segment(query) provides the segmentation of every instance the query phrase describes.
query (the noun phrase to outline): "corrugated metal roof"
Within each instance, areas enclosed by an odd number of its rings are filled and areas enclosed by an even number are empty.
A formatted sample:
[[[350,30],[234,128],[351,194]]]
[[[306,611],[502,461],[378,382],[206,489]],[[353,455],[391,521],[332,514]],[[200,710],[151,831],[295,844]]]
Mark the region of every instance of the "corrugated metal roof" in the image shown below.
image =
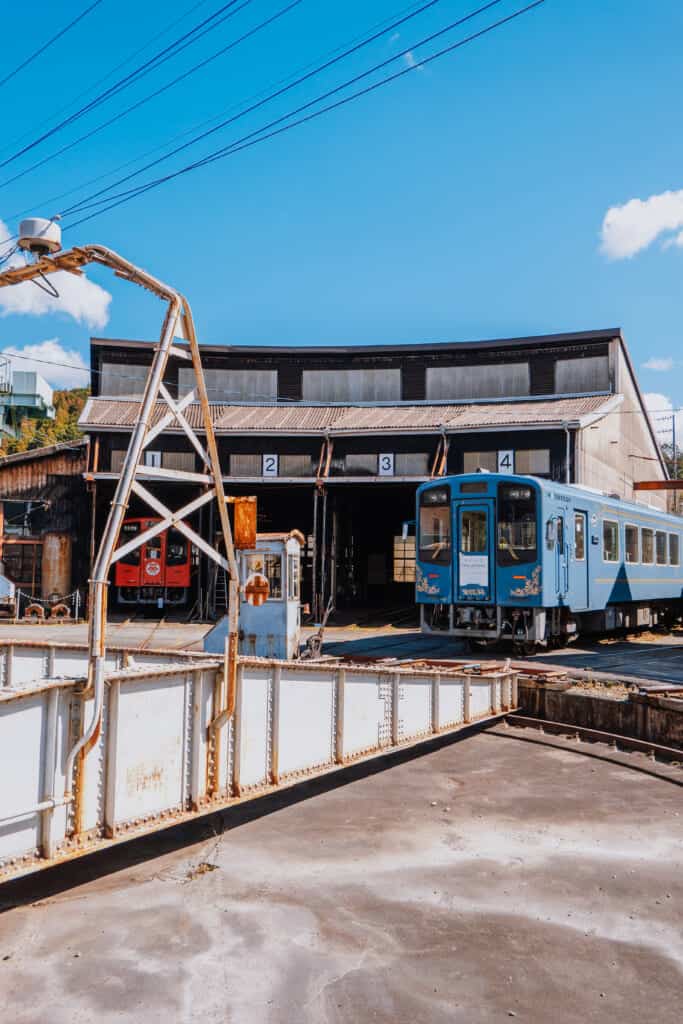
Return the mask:
[[[543,426],[575,423],[584,417],[596,414],[616,401],[614,395],[596,395],[580,397],[524,401],[466,404],[354,406],[286,405],[237,405],[215,404],[211,407],[216,434],[269,434],[380,433],[386,431],[414,433],[444,429],[462,430],[486,427]],[[140,405],[136,400],[93,398],[88,401],[79,422],[83,429],[128,430],[134,425]],[[194,429],[201,430],[200,405],[192,404],[184,414]],[[153,418],[155,424],[168,410],[164,403],[158,403]]]

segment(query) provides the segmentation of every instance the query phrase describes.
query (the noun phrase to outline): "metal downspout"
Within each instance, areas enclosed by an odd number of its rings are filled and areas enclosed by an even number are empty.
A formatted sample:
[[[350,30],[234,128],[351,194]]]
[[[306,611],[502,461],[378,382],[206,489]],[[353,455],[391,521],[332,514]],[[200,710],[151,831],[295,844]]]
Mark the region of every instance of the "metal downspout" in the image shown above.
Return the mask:
[[[565,421],[562,425],[565,435],[565,484],[570,484],[570,432],[568,424]]]

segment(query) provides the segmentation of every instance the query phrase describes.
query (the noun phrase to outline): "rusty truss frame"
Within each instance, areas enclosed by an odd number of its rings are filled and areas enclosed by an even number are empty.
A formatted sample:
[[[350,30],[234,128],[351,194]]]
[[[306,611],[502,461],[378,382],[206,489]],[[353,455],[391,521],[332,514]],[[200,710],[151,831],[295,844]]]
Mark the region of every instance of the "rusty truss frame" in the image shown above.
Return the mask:
[[[41,255],[32,262],[0,272],[0,287],[14,286],[62,271],[80,276],[87,264],[97,264],[113,270],[116,276],[141,287],[168,304],[158,343],[155,347],[141,402],[89,582],[89,650],[87,688],[93,695],[93,711],[89,723],[71,749],[66,762],[66,789],[63,800],[54,800],[54,806],[73,801],[73,779],[78,757],[80,765],[101,732],[104,701],[108,578],[111,565],[171,526],[229,574],[229,624],[225,671],[225,706],[217,718],[222,722],[232,714],[237,672],[239,595],[238,569],[217,447],[194,322],[189,302],[183,295],[112,250],[100,245],[87,245],[60,252],[53,256]],[[146,447],[173,423],[179,425],[204,464],[204,473],[186,472],[139,465]],[[201,495],[178,510],[171,510],[136,479],[142,467],[147,479],[191,482],[206,488]],[[122,523],[133,493],[161,518],[159,523],[117,548]],[[193,512],[215,500],[225,546],[225,557],[199,536],[187,521]],[[169,358],[192,361],[196,388],[178,400],[173,398],[162,381]],[[185,407],[198,400],[207,445],[202,443],[184,415]],[[187,342],[187,348],[174,345],[174,338],[181,337]],[[167,409],[158,418],[158,403]]]

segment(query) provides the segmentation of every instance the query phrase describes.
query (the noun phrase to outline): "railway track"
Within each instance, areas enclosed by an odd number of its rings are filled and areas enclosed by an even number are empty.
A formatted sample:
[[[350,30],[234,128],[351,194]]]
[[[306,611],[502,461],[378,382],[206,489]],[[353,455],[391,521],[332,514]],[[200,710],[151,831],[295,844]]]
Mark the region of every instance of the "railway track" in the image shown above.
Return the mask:
[[[546,737],[555,737],[576,742],[575,752],[626,767],[683,787],[683,750],[623,735],[570,724],[512,713],[505,716],[503,720],[504,733],[497,729],[488,730],[489,734],[533,742],[547,743]],[[653,769],[616,756],[620,753],[646,755],[654,764],[661,763],[680,770],[680,778],[668,773],[663,774]],[[510,728],[521,730],[533,730],[544,736],[542,740],[524,736],[510,732]],[[586,748],[605,746],[609,748],[609,754]]]

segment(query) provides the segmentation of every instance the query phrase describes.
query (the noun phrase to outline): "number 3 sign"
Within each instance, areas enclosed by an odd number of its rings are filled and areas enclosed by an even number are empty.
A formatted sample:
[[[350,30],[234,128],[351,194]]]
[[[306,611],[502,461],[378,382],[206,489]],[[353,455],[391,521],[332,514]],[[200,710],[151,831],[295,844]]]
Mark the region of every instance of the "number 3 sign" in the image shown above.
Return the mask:
[[[394,476],[394,453],[385,453],[379,455],[379,476]]]

